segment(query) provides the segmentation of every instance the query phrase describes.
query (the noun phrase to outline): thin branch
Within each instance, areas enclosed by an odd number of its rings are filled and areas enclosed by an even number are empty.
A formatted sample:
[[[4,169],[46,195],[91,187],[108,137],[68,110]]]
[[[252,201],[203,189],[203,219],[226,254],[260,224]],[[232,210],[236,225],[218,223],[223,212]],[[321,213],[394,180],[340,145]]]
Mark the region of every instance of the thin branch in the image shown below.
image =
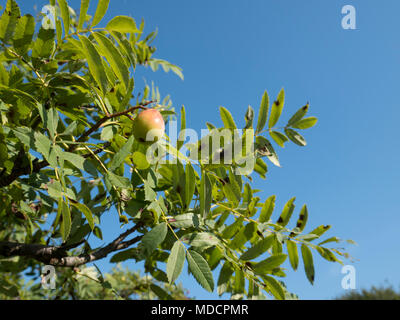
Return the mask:
[[[95,155],[103,151],[105,151],[103,150],[111,145],[111,142],[107,141],[109,142],[106,142],[103,146],[92,151],[92,153],[90,153],[82,155],[82,157],[87,158],[89,158],[93,156],[93,154]]]
[[[32,171],[30,165],[20,166],[17,165],[13,167],[12,172],[8,175],[0,176],[0,188],[10,185],[13,182],[20,176],[39,172],[43,168],[50,164],[45,160],[41,160],[35,159],[32,164]],[[103,123],[112,118],[121,116],[126,115],[131,112],[137,109],[146,109],[146,106],[157,101],[147,101],[127,109],[123,111],[112,114],[107,115],[102,118],[96,122],[93,126],[83,133],[77,140],[77,142],[81,142],[91,134],[97,130]],[[66,151],[71,152],[77,148],[78,144],[72,145]],[[98,151],[98,153],[102,151]]]
[[[24,63],[35,73],[38,78],[42,83],[44,85],[46,85],[45,81],[41,76],[37,70],[37,69],[33,67],[33,65],[29,62],[22,56],[17,53],[9,48],[5,47],[3,43],[2,46],[5,50],[10,52],[13,55]]]
[[[130,240],[124,241],[127,237],[138,229],[142,224],[136,224],[135,226],[127,230],[106,246],[96,250],[94,252],[87,254],[83,254],[76,256],[68,256],[66,250],[68,248],[72,246],[76,246],[77,244],[61,247],[36,244],[28,244],[13,242],[0,242],[0,255],[5,257],[22,256],[29,257],[46,264],[61,267],[77,267],[81,265],[101,259],[105,257],[112,252],[124,249],[140,241],[143,236],[136,236]]]
[[[105,115],[104,117],[100,119],[90,128],[81,135],[77,140],[77,142],[81,142],[91,134],[99,129],[101,125],[105,123],[108,120],[112,118],[117,117],[128,114],[137,109],[146,109],[146,106],[155,102],[157,101],[148,101],[132,107],[127,109],[123,111],[112,114]],[[72,145],[68,151],[72,151],[76,149],[76,145]]]

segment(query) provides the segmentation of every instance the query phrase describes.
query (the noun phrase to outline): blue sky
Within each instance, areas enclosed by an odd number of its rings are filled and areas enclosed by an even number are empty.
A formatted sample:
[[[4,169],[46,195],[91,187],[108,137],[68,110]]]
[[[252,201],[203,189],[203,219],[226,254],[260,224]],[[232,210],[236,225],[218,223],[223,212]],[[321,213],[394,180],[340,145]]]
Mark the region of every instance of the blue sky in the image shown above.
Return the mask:
[[[104,22],[116,15],[130,15],[138,21],[144,17],[147,33],[158,27],[158,36],[154,44],[157,48],[156,56],[170,61],[182,67],[185,78],[184,82],[171,73],[139,71],[135,80],[140,85],[144,78],[155,81],[163,95],[170,94],[176,108],[184,104],[187,111],[187,127],[200,131],[207,121],[220,125],[218,106],[228,107],[237,121],[241,124],[248,104],[258,110],[263,91],[267,89],[272,100],[283,86],[286,93],[282,124],[306,102],[310,102],[310,114],[320,118],[317,126],[304,132],[308,145],[304,148],[288,143],[284,149],[278,148],[282,169],[270,164],[267,180],[256,180],[254,187],[264,190],[260,196],[265,199],[272,194],[277,194],[277,209],[281,209],[286,201],[296,195],[297,211],[306,202],[310,214],[307,231],[321,224],[331,224],[332,228],[327,235],[356,240],[358,246],[348,246],[350,254],[357,259],[354,263],[357,289],[389,282],[397,288],[400,284],[400,241],[398,235],[400,224],[399,196],[400,166],[400,152],[398,136],[399,107],[400,41],[398,37],[400,2],[395,0],[377,1],[263,0],[240,1],[226,0],[213,1],[153,0],[144,1],[112,0]],[[301,265],[296,273],[288,266],[286,282],[289,290],[296,293],[303,299],[328,299],[344,292],[341,286],[341,267],[323,260],[315,254],[316,280],[313,286],[308,283]],[[352,4],[356,8],[357,30],[345,30],[341,28],[342,6]],[[194,297],[214,300],[218,295],[206,293],[193,279],[183,274],[180,279]],[[108,220],[110,227],[104,232],[106,240],[114,238],[119,231],[116,215]],[[35,3],[39,9],[48,1],[20,1],[24,13],[31,12]],[[69,5],[78,10],[80,1],[70,1]],[[96,2],[92,1],[89,11],[94,13]],[[110,266],[103,262],[103,270]]]

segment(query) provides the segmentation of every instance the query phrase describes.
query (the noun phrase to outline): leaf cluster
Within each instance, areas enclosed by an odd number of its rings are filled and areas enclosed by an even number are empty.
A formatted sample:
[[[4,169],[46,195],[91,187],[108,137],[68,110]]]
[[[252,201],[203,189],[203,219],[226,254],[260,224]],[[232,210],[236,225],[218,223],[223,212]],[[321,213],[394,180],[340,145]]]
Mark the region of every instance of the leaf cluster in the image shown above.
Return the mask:
[[[93,17],[88,14],[89,0],[82,0],[79,15],[63,0],[50,0],[50,7],[54,9],[54,29],[44,19],[40,24],[29,14],[22,16],[15,0],[8,0],[0,22],[0,241],[12,241],[26,244],[57,245],[75,248],[70,254],[83,255],[95,252],[90,243],[91,236],[103,239],[103,217],[114,209],[121,225],[136,225],[134,245],[113,254],[110,261],[116,263],[128,260],[144,261],[144,270],[154,281],[145,288],[159,298],[183,297],[169,291],[186,265],[188,271],[203,288],[211,292],[216,289],[219,294],[229,293],[232,298],[264,299],[266,294],[278,299],[295,298],[278,279],[286,276],[284,264],[287,259],[295,271],[302,259],[307,279],[313,284],[315,276],[313,253],[317,253],[328,261],[341,263],[338,256],[348,257],[342,250],[324,246],[341,241],[335,237],[320,239],[331,226],[323,225],[304,233],[308,217],[307,205],[301,207],[295,227],[288,228],[295,210],[295,198],[290,199],[274,218],[276,195],[261,199],[252,185],[254,173],[243,171],[243,163],[252,163],[256,174],[265,180],[268,171],[267,162],[281,166],[276,149],[290,141],[300,146],[306,146],[305,138],[297,131],[310,128],[317,123],[316,117],[306,117],[309,107],[308,103],[297,111],[282,128],[276,126],[283,112],[285,93],[282,89],[271,106],[267,92],[263,93],[255,126],[255,111],[249,106],[245,114],[245,133],[239,140],[242,148],[232,150],[236,156],[231,163],[209,163],[216,154],[206,154],[205,158],[194,158],[181,152],[184,143],[179,140],[175,148],[167,135],[160,146],[174,161],[150,163],[145,155],[149,147],[135,140],[132,131],[132,123],[139,109],[150,107],[158,108],[167,122],[178,115],[168,95],[162,99],[156,85],[138,88],[134,78],[137,67],[149,67],[155,71],[160,67],[166,72],[171,71],[183,79],[182,69],[167,61],[153,57],[156,49],[152,44],[157,32],[145,35],[143,21],[139,24],[130,16],[116,16],[104,25],[102,21],[110,0],[99,0]],[[220,137],[222,142],[233,142],[237,136],[237,125],[229,109],[221,107],[220,112],[223,128],[207,123],[210,133],[190,147],[200,151],[204,142],[225,130],[228,134]],[[30,275],[39,273],[38,263],[31,257],[0,258],[0,268],[16,277],[15,283],[19,283],[17,274],[31,267]],[[0,279],[0,291],[13,297],[20,290],[7,276]],[[80,297],[89,298],[101,293],[96,289],[78,288]],[[103,288],[114,281],[119,287],[129,277],[118,273],[118,280],[99,281]],[[186,129],[186,109],[180,109],[181,129]],[[218,157],[227,157],[228,149],[219,149]],[[69,286],[60,296],[68,295]],[[214,273],[219,273],[218,280],[214,280]]]

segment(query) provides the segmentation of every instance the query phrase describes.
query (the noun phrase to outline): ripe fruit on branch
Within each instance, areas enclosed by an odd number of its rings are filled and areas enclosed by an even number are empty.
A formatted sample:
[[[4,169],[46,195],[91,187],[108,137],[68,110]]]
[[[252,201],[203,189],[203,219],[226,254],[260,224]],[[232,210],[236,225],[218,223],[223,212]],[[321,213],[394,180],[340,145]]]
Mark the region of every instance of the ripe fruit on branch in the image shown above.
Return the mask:
[[[165,123],[163,118],[161,114],[158,110],[154,109],[145,109],[139,113],[133,122],[133,133],[135,138],[141,142],[149,142],[149,143],[157,141],[163,137],[165,130]]]

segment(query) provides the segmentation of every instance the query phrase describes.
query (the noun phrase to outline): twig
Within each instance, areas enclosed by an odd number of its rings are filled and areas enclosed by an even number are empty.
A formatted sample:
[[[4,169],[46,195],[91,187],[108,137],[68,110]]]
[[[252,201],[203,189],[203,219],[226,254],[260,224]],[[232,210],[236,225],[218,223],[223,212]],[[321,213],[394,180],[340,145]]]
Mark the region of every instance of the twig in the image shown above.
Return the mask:
[[[94,132],[104,123],[108,120],[112,118],[117,117],[128,114],[129,113],[137,109],[146,109],[146,106],[152,103],[157,102],[155,101],[150,101],[134,106],[123,111],[112,114],[105,115],[104,117],[99,120],[90,128],[81,135],[77,140],[77,142],[81,142],[87,137]],[[69,151],[71,151],[75,150],[76,146],[77,145],[72,145],[74,146],[71,146]]]
[[[14,181],[20,176],[39,172],[43,168],[50,164],[45,160],[41,160],[35,159],[32,164],[32,168],[28,165],[21,167],[17,165],[13,167],[12,172],[8,175],[4,176],[0,176],[0,188],[10,185]],[[146,109],[146,106],[152,103],[154,103],[157,101],[148,101],[140,104],[127,109],[123,111],[112,114],[107,115],[102,118],[96,122],[93,126],[83,133],[77,140],[77,142],[81,142],[91,134],[97,130],[103,123],[112,118],[127,114],[137,109]],[[71,152],[77,148],[78,144],[72,145],[66,151]],[[102,151],[98,151],[98,153]]]
[[[133,227],[127,230],[106,246],[96,250],[94,252],[87,254],[83,254],[76,256],[68,256],[66,252],[66,248],[77,245],[76,244],[64,247],[49,246],[38,244],[29,244],[13,242],[0,242],[0,255],[7,257],[18,256],[22,256],[29,257],[47,264],[60,267],[77,267],[81,265],[101,259],[105,257],[112,252],[124,249],[140,241],[143,236],[136,236],[130,240],[124,241],[127,237],[141,227],[140,222]]]

